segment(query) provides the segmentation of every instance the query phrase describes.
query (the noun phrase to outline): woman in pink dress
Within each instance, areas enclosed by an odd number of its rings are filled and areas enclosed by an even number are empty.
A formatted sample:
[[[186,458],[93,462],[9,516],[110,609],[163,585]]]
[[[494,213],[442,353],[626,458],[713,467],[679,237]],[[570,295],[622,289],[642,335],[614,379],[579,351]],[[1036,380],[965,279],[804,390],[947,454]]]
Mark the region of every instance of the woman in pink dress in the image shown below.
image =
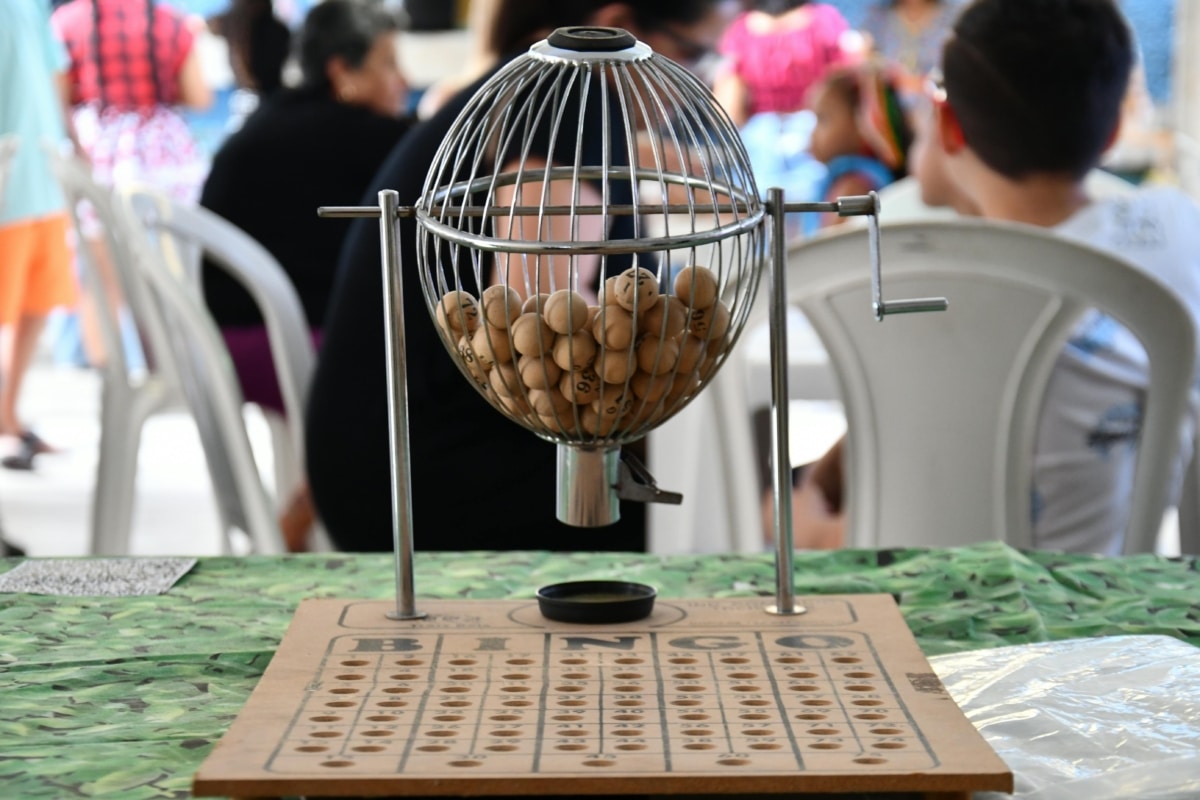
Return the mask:
[[[820,79],[830,67],[845,60],[848,24],[839,11],[831,5],[800,0],[757,0],[754,9],[741,14],[725,33],[719,48],[726,62],[714,85],[714,93],[740,128],[755,114],[766,112],[788,113],[804,109],[809,88]]]

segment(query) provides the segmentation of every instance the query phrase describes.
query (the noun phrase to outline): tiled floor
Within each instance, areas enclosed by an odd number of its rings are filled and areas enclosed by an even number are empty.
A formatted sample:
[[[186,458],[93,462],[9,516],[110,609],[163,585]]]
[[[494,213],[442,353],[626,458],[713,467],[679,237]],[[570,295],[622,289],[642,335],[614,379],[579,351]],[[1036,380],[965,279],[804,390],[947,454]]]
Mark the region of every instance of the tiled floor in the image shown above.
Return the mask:
[[[35,556],[76,555],[88,553],[90,509],[99,435],[98,417],[100,382],[98,373],[66,367],[37,366],[31,373],[21,402],[27,418],[45,440],[61,448],[62,452],[38,457],[35,472],[26,473],[0,469],[0,521],[9,539]],[[213,554],[220,551],[220,535],[211,488],[196,430],[189,417],[180,411],[152,417],[144,428],[140,457],[131,551],[136,555]],[[266,444],[264,423],[250,426],[256,445]]]

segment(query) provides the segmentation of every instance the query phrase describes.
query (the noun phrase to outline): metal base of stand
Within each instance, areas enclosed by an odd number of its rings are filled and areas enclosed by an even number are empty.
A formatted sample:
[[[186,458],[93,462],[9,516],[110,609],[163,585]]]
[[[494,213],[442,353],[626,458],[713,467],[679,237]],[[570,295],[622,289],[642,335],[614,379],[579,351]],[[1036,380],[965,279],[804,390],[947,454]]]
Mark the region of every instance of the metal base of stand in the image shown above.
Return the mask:
[[[427,612],[415,611],[408,613],[398,611],[389,611],[384,614],[389,619],[399,621],[422,619],[428,618]]]
[[[796,616],[806,614],[808,610],[805,606],[794,605],[791,610],[781,610],[777,604],[772,604],[765,607],[766,612],[773,615],[786,616]]]

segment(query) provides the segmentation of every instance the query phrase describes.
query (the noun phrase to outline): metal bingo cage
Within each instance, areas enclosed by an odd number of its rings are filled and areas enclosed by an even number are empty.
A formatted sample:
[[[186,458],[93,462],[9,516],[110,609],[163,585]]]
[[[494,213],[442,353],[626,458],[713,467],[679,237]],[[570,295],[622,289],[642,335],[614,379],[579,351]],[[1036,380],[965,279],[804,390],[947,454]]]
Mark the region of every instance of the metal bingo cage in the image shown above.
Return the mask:
[[[397,579],[396,619],[421,617],[414,604],[403,303],[397,224],[402,217],[415,217],[420,288],[444,344],[463,375],[500,413],[558,447],[557,512],[561,521],[580,526],[606,525],[618,519],[620,498],[679,503],[681,496],[660,490],[641,464],[620,449],[679,412],[713,377],[742,332],[765,264],[770,265],[773,478],[777,588],[772,613],[799,614],[793,592],[786,370],[784,214],[816,211],[869,216],[874,315],[945,308],[943,298],[883,302],[880,282],[878,204],[874,194],[817,203],[785,203],[780,188],[761,198],[739,132],[707,88],[689,72],[618,28],[562,27],[498,71],[468,102],[441,145],[415,206],[400,208],[395,191],[381,191],[377,208],[321,208],[322,216],[377,216],[380,220],[387,344],[392,490]]]

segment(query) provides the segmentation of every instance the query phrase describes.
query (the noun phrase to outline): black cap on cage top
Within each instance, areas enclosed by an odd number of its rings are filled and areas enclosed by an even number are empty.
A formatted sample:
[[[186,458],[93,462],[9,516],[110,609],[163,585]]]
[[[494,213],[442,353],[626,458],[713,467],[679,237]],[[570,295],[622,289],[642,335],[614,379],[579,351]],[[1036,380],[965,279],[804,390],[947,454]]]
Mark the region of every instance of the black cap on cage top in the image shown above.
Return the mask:
[[[633,35],[621,28],[593,26],[571,26],[556,29],[548,38],[548,43],[556,48],[581,52],[614,52],[632,47],[638,42]]]

